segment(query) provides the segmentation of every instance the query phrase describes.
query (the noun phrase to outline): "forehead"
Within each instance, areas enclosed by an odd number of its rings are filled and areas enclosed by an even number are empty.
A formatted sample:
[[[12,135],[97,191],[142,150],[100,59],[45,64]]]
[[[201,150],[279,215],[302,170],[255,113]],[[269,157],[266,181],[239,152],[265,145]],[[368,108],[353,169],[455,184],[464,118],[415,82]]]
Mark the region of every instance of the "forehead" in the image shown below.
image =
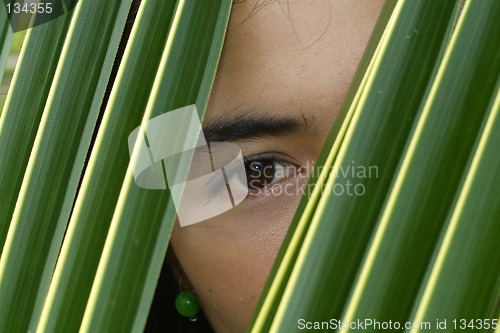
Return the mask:
[[[219,117],[228,112],[236,112],[240,110],[278,114],[318,112],[322,110],[330,110],[341,102],[349,85],[383,2],[382,0],[323,0],[309,1],[305,0],[277,1],[247,0],[234,5],[219,67],[206,118]]]

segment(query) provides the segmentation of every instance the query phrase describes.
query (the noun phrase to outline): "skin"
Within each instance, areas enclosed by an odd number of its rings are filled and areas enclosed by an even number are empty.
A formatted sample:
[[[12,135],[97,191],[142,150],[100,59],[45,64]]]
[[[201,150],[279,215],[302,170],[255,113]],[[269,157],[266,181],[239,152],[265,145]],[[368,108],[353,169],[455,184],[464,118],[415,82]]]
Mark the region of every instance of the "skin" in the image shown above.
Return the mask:
[[[246,157],[269,152],[299,171],[266,187],[302,184],[307,181],[301,174],[303,167],[316,159],[332,124],[337,115],[383,4],[383,0],[317,0],[273,1],[253,9],[263,1],[249,0],[234,5],[224,47],[208,108],[202,124],[207,124],[214,119],[247,115],[286,117],[307,120],[308,129],[282,135],[265,136],[235,141]],[[171,244],[184,279],[196,294],[207,318],[216,332],[245,332],[271,267],[291,221],[300,198],[300,193],[293,195],[286,194],[270,196],[252,192],[241,204],[222,214],[200,223],[181,228],[177,221],[172,235]]]

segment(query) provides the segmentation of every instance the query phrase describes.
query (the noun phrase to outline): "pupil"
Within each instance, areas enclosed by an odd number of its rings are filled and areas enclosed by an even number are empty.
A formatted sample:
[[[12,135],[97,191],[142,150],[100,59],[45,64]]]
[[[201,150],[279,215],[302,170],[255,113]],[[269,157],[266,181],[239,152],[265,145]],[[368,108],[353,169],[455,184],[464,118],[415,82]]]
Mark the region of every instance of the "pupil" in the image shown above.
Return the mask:
[[[247,178],[247,184],[250,189],[258,189],[266,186],[270,184],[274,178],[275,172],[274,161],[255,161],[250,163],[246,166]]]

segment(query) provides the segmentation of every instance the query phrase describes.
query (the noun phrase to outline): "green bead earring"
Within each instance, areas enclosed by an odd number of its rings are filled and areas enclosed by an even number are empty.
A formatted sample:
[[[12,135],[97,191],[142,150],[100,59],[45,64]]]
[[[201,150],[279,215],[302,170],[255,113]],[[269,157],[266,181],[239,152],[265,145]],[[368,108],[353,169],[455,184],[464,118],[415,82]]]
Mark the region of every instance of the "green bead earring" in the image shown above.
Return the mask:
[[[197,315],[200,310],[200,306],[198,302],[194,293],[188,290],[182,291],[182,289],[175,299],[175,305],[178,312],[182,316],[187,317],[192,321],[197,321]]]

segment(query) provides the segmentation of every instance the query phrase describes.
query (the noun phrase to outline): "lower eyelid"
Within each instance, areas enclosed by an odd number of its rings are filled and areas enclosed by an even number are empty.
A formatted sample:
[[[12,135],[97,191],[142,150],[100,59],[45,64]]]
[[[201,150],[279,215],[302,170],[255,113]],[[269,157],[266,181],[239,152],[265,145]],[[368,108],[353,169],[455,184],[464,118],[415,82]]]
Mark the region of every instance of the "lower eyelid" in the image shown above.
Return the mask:
[[[282,178],[274,183],[261,188],[257,190],[249,190],[248,194],[246,199],[253,200],[259,199],[261,197],[266,197],[266,191],[269,199],[280,195],[272,195],[273,188],[275,188],[278,186],[286,186],[291,183],[296,182],[298,186],[300,180],[303,179],[307,180],[309,178],[301,172],[300,173],[301,168],[297,168],[298,172],[294,175],[287,177]]]

